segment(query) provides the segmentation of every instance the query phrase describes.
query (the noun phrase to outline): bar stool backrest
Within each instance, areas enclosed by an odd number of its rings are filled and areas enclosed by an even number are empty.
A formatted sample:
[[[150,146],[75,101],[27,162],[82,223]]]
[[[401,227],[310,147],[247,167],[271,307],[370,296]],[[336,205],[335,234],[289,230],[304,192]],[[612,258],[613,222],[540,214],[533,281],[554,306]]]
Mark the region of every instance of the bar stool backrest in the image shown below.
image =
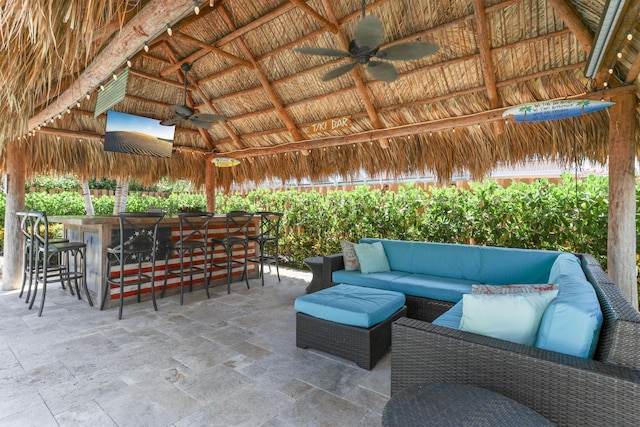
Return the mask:
[[[159,222],[163,219],[164,214],[155,212],[124,212],[119,214],[120,231],[119,244],[114,250],[119,250],[122,257],[121,262],[126,263],[136,257],[143,256],[145,261],[155,261],[155,257],[158,247],[157,231]]]
[[[206,247],[209,237],[209,224],[213,217],[213,213],[202,213],[204,212],[194,213],[186,212],[184,213],[179,213],[180,239],[177,243],[178,248],[183,242],[194,241],[203,242]]]
[[[248,235],[250,226],[253,219],[254,214],[244,211],[231,211],[226,216],[226,239],[230,239],[235,240],[239,239],[248,240]]]
[[[284,213],[278,212],[270,212],[267,211],[263,212],[256,212],[261,216],[260,227],[260,231],[259,238],[264,241],[271,240],[278,240],[280,232],[280,227],[281,219]]]

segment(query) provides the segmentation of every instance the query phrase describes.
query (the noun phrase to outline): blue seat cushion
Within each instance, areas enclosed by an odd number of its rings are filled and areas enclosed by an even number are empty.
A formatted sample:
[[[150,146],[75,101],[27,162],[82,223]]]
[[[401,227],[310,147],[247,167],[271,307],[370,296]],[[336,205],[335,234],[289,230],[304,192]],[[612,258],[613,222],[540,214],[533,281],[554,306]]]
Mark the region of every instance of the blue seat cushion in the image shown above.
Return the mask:
[[[357,271],[338,270],[333,272],[332,277],[333,282],[400,292],[407,295],[452,302],[460,302],[464,293],[471,293],[472,285],[479,283],[475,281],[445,277],[433,276],[415,273],[413,274],[400,271],[395,271],[364,274]]]
[[[351,285],[340,284],[330,288],[296,298],[294,305],[296,311],[321,319],[347,325],[368,328],[384,321],[404,306],[405,302],[405,295],[401,293]]]
[[[448,310],[444,313],[435,319],[432,323],[435,325],[446,327],[453,329],[460,329],[460,324],[462,317],[463,313],[462,308],[463,304],[462,300],[461,300]]]

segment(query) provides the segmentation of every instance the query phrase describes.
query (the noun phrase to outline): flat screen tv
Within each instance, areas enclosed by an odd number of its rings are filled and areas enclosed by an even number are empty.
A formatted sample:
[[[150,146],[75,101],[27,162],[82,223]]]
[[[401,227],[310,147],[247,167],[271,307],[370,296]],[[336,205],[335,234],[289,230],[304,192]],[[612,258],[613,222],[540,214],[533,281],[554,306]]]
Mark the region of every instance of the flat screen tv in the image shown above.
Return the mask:
[[[104,150],[107,151],[139,155],[161,157],[167,158],[171,156],[174,138],[175,126],[161,126],[159,120],[109,110],[107,113],[106,128],[104,144]]]

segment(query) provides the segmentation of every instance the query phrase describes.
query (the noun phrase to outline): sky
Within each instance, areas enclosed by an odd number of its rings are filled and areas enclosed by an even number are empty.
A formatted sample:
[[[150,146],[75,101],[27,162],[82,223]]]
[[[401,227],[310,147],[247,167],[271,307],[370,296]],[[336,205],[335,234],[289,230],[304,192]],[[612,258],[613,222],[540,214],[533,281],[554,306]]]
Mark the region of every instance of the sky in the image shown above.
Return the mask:
[[[175,126],[161,126],[159,120],[108,110],[107,115],[106,132],[121,131],[127,131],[142,132],[161,139],[173,141],[174,137]]]

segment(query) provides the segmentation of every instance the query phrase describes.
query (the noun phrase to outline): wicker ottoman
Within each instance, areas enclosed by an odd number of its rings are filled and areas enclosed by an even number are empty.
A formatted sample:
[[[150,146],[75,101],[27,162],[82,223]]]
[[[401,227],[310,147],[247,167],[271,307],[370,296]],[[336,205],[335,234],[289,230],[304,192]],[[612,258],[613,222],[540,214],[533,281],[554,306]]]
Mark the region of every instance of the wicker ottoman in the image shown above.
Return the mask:
[[[314,348],[352,361],[362,368],[370,370],[389,350],[391,343],[391,323],[401,317],[406,316],[406,310],[404,294],[395,292],[342,284],[297,298],[295,303],[296,315],[296,345],[301,348]]]

